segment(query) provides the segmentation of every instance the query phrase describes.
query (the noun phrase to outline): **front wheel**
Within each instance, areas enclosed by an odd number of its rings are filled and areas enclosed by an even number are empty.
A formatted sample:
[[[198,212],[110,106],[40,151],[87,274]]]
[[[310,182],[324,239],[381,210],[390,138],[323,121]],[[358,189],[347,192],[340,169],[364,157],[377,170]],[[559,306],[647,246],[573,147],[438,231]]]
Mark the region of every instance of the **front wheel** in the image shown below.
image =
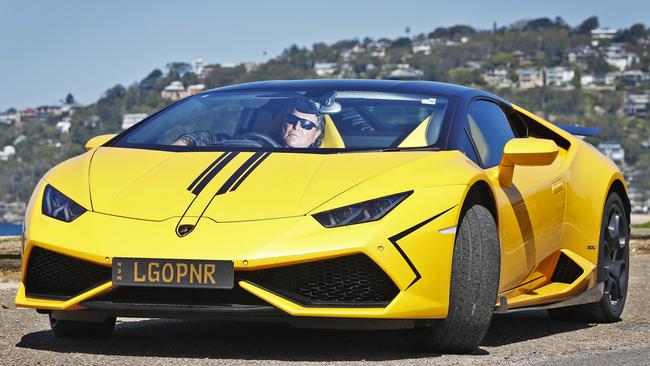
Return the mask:
[[[473,205],[462,214],[456,236],[453,254],[448,317],[438,321],[431,327],[417,328],[409,332],[409,340],[423,350],[449,353],[469,353],[478,347],[489,327],[495,306],[498,289],[500,268],[500,250],[497,227],[494,218],[487,208],[479,205]]]
[[[623,202],[617,193],[611,193],[606,202],[601,224],[598,271],[599,269],[599,278],[604,284],[604,294],[599,302],[548,310],[550,315],[555,320],[595,323],[606,323],[619,321],[625,304],[628,285],[629,269],[629,248],[630,230]]]

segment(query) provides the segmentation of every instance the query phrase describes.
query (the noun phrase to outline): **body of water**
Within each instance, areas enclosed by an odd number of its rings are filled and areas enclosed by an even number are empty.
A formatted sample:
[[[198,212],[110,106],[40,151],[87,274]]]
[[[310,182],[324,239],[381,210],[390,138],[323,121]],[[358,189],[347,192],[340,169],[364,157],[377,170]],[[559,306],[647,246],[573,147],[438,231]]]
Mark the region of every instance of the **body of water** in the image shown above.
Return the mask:
[[[22,225],[18,224],[17,224],[0,223],[0,236],[16,236],[21,235]]]

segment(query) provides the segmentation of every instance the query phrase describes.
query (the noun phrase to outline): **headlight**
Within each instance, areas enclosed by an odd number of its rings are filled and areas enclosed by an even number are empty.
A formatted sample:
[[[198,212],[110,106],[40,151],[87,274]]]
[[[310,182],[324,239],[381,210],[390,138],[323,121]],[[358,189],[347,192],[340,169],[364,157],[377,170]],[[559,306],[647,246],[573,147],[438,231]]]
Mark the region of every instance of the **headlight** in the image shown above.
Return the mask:
[[[378,220],[383,217],[413,192],[409,191],[362,202],[312,215],[319,223],[328,228],[369,222]]]
[[[44,191],[42,206],[42,213],[47,216],[66,222],[71,222],[87,211],[87,210],[48,184]]]

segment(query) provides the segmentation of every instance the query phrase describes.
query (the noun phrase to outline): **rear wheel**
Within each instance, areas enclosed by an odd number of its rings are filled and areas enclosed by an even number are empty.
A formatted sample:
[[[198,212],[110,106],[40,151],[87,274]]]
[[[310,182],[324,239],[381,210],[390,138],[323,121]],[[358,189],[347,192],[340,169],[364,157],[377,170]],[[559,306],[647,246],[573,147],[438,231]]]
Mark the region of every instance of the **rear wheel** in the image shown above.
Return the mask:
[[[457,232],[453,254],[448,317],[438,321],[431,327],[417,328],[409,333],[409,338],[412,343],[425,350],[449,353],[470,353],[479,345],[488,329],[495,306],[499,280],[500,262],[500,250],[496,223],[488,209],[479,205],[473,205],[463,213]]]
[[[549,310],[549,314],[553,319],[567,321],[605,323],[619,321],[625,304],[628,285],[629,267],[629,249],[630,229],[623,203],[618,194],[612,192],[607,200],[603,214],[601,226],[599,256],[599,277],[604,283],[604,294],[599,302]]]
[[[68,338],[78,338],[82,337],[97,338],[107,338],[111,336],[115,326],[116,318],[114,317],[109,317],[100,322],[78,321],[57,319],[50,314],[49,317],[50,325],[52,330],[57,337]]]

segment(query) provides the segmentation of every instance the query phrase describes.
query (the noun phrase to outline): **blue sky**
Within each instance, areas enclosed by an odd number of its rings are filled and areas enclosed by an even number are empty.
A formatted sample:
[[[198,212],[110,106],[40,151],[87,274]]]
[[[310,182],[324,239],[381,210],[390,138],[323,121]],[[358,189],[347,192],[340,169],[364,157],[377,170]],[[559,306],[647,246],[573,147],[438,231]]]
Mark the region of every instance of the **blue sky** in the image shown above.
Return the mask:
[[[190,61],[201,56],[209,63],[225,63],[247,61],[261,61],[278,54],[292,43],[307,47],[318,41],[331,43],[337,40],[369,36],[373,38],[403,36],[405,27],[409,25],[412,34],[431,31],[438,26],[468,24],[481,29],[490,29],[494,20],[501,26],[522,19],[560,16],[573,26],[592,15],[598,15],[602,26],[627,27],[637,22],[649,23],[650,1],[644,0],[573,1],[569,0],[524,1],[518,0],[492,1],[483,0],[443,1],[402,0],[396,1],[345,0],[307,1],[222,1],[192,0],[158,1],[149,0],[59,1],[0,0],[0,110],[56,103],[70,91],[82,103],[93,102],[108,88],[118,83],[127,85],[141,79],[154,68],[162,68],[169,61]]]

